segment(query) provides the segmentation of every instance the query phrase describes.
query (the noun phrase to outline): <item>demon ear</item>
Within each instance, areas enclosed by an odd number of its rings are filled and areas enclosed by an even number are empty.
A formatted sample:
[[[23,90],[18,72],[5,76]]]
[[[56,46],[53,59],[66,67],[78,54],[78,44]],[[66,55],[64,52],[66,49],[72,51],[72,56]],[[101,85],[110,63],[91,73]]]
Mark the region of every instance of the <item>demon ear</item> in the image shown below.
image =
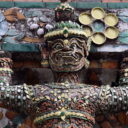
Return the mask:
[[[90,63],[88,59],[86,57],[85,60],[85,69],[87,69],[89,67]]]
[[[41,66],[44,68],[49,68],[49,53],[46,47],[44,46],[46,45],[40,45],[41,59]]]
[[[86,57],[89,55],[90,47],[91,49],[91,44],[92,40],[90,36],[87,41],[87,44],[86,49],[87,47],[86,54],[87,56]],[[87,69],[89,67],[90,63],[88,59],[86,58],[85,59],[85,68]]]
[[[88,56],[91,46],[91,44],[92,40],[90,36],[87,41],[87,56]]]

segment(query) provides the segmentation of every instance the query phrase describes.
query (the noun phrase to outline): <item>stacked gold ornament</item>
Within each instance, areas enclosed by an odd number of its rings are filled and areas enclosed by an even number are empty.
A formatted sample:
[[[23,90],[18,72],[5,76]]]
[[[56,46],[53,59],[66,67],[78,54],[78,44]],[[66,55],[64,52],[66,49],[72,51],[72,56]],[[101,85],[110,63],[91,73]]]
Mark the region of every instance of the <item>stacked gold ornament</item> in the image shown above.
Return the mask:
[[[123,58],[121,65],[120,76],[119,81],[119,85],[123,86],[127,85],[128,81],[128,57],[124,57],[126,58]]]
[[[97,8],[94,8],[90,11],[82,12],[79,16],[79,21],[83,26],[86,33],[88,37],[91,37],[93,42],[94,43],[98,45],[104,44],[105,43],[107,39],[116,39],[118,37],[119,33],[119,31],[117,27],[115,26],[117,25],[119,20],[117,16],[115,15],[117,14],[111,13],[106,13],[104,9],[99,7],[95,7]]]

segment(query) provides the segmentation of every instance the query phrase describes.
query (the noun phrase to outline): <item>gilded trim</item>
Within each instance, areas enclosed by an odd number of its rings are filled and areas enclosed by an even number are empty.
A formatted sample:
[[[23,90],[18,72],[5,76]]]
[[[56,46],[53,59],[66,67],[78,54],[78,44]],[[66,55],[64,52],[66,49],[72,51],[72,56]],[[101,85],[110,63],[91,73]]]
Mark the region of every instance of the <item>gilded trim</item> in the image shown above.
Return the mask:
[[[46,34],[44,37],[44,38],[48,39],[46,38],[51,38],[55,36],[64,35],[64,30],[54,30],[56,31],[52,31]],[[80,30],[76,29],[68,29],[68,33],[69,35],[73,34],[76,35],[74,34],[79,35],[81,35],[87,37],[86,33],[84,31],[79,29]]]
[[[34,122],[35,124],[39,124],[44,121],[47,120],[56,118],[60,118],[65,121],[66,118],[72,117],[82,119],[87,121],[89,119],[90,121],[90,118],[93,124],[95,121],[93,116],[87,113],[78,111],[76,110],[77,111],[73,110],[67,110],[64,108],[63,108],[59,111],[57,111],[41,115],[35,118]]]

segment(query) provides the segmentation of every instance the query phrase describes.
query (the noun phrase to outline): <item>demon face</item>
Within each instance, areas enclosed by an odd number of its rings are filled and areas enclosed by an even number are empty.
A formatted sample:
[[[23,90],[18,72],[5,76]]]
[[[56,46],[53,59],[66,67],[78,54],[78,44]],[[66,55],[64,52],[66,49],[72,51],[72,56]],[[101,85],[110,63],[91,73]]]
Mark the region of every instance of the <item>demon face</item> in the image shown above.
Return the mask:
[[[56,39],[52,41],[48,41],[49,53],[49,63],[53,71],[62,72],[68,72],[77,71],[83,68],[86,62],[87,52],[88,50],[87,45],[85,40],[81,38],[67,38],[65,39]]]

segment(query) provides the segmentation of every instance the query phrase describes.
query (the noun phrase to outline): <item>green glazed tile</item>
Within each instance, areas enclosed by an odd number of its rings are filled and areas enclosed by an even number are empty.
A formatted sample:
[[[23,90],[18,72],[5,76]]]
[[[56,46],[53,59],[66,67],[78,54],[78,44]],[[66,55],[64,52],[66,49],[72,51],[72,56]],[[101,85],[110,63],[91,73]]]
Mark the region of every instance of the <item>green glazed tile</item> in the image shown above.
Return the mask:
[[[59,5],[61,4],[58,2],[45,2],[45,7],[48,8],[55,8]]]
[[[108,8],[107,7],[107,3],[93,2],[80,2],[76,3],[76,8],[83,9],[90,9],[96,7]]]
[[[26,8],[56,8],[56,6],[57,6],[61,3],[57,2],[16,2],[4,1],[0,1],[0,8],[9,8],[13,7],[17,6],[15,7]],[[123,8],[128,8],[128,3],[109,3],[93,2],[72,2],[69,4],[75,8],[84,9],[90,9],[95,7],[110,8],[116,9]]]
[[[69,3],[72,7],[76,8],[77,6],[77,2],[71,2]]]
[[[14,4],[16,7],[25,8],[45,8],[45,3],[41,2],[14,2]]]
[[[0,8],[9,8],[14,7],[14,2],[8,1],[0,1]]]
[[[108,3],[108,8],[114,9],[127,8],[128,8],[128,3]]]

